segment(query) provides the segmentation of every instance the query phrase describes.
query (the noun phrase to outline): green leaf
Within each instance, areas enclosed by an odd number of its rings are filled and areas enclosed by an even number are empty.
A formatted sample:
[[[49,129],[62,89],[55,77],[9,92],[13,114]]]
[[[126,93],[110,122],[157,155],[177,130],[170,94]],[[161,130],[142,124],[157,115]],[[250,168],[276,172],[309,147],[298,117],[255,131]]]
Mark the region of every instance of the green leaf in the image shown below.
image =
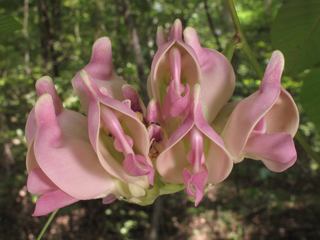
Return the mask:
[[[0,16],[0,36],[14,32],[18,30],[22,29],[22,25],[12,16]]]
[[[310,119],[315,125],[318,132],[320,133],[320,79],[320,69],[312,69],[306,76],[301,90],[300,97],[300,101],[307,115]]]
[[[271,38],[273,47],[283,52],[286,60],[286,71],[291,74],[295,75],[306,69],[316,66],[316,64],[320,63],[320,46],[319,42],[320,36],[320,0],[287,0],[279,10],[277,15],[272,25],[271,32]]]

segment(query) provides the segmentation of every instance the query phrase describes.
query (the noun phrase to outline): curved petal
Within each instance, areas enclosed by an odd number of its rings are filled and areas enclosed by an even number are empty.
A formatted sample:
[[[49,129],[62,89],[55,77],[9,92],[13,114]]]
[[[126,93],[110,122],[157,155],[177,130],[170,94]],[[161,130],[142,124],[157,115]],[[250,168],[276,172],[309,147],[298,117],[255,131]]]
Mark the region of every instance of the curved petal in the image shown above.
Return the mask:
[[[26,141],[29,148],[33,140],[34,136],[36,132],[36,125],[34,109],[33,107],[31,111],[29,114],[26,122],[25,133]]]
[[[252,131],[261,119],[273,106],[276,102],[280,94],[280,86],[281,77],[284,66],[284,58],[281,52],[275,51],[272,56],[266,70],[265,75],[260,85],[260,89],[259,90],[243,100],[237,105],[233,111],[225,128],[222,133],[222,137],[225,143],[226,147],[236,159],[239,157]]]
[[[27,188],[30,193],[40,195],[47,194],[57,190],[59,190],[59,189],[45,174],[40,168],[35,168],[29,173],[27,183]]]
[[[127,99],[131,101],[131,108],[134,112],[138,112],[142,113],[143,111],[141,107],[141,101],[139,97],[139,95],[136,89],[131,86],[126,84],[122,87],[123,97],[125,99]]]
[[[28,148],[26,159],[26,166],[27,170],[29,173],[35,168],[39,168],[39,165],[35,157],[34,152],[34,141],[32,141]]]
[[[156,39],[158,47],[161,47],[159,46],[163,45],[168,42],[168,40],[166,34],[164,30],[160,25],[157,30],[157,34]]]
[[[205,152],[206,161],[205,163],[207,167],[209,173],[207,181],[209,183],[218,183],[223,181],[230,173],[233,167],[232,157],[226,149],[225,149],[223,141],[219,135],[211,128],[205,120],[202,114],[202,102],[201,94],[202,92],[199,85],[195,85],[193,93],[191,96],[190,116],[192,116],[197,127],[203,133],[207,140],[207,146]]]
[[[120,101],[124,100],[123,99],[122,92],[122,86],[127,83],[120,77],[115,74],[113,70],[112,56],[111,43],[109,38],[105,37],[99,39],[94,43],[90,62],[83,68],[94,80],[98,88],[103,87],[105,88],[110,96]],[[83,85],[81,70],[76,75],[72,81],[73,86],[85,111],[88,112],[89,104],[89,100]]]
[[[295,162],[297,158],[297,153],[295,147],[294,142],[291,135],[286,133],[275,133],[273,134],[259,135],[250,137],[243,151],[244,151],[246,157],[258,160],[262,160],[268,169],[275,172],[281,172],[292,166]]]
[[[113,186],[113,182],[110,175],[104,169],[101,165],[89,141],[78,137],[78,133],[75,133],[71,130],[65,129],[60,125],[55,113],[51,95],[45,94],[39,98],[35,107],[35,113],[37,125],[37,131],[34,142],[34,153],[40,167],[50,180],[62,190],[71,196],[78,199],[90,199],[95,197],[104,193],[109,193]],[[85,118],[80,113],[78,118]],[[76,121],[72,123],[76,125],[80,123]]]
[[[205,136],[203,145],[203,149],[205,156],[205,164],[208,169],[208,176],[207,183],[217,183],[223,181],[231,172],[233,165],[231,156],[225,148],[222,140],[218,134],[209,126],[202,116],[200,87],[197,83],[195,86],[191,96],[190,102],[191,102],[188,116],[180,127],[173,133],[168,142],[166,149],[159,156],[157,160],[157,169],[162,177],[164,177],[167,181],[178,184],[184,182],[182,174],[176,174],[181,172],[182,173],[184,169],[189,167],[191,165],[187,160],[187,155],[190,150],[190,146],[189,133],[193,127],[197,127],[202,133]]]
[[[170,51],[173,49],[177,49],[181,56],[181,63],[177,64],[181,70],[181,83],[184,85],[188,83],[191,89],[195,84],[200,82],[201,76],[201,72],[198,64],[198,60],[196,55],[193,49],[182,41],[182,30],[181,21],[177,19],[172,26],[169,41],[161,45],[156,53],[152,63],[150,76],[148,80],[152,88],[153,96],[159,103],[162,109],[163,100],[166,94],[166,90],[170,83],[172,78],[171,74],[170,57]]]
[[[184,138],[192,128],[194,125],[193,119],[187,118],[179,128],[173,133],[168,142],[166,148],[159,156],[156,162],[158,171],[163,178],[172,183],[180,184],[184,182],[182,175],[183,169],[190,165],[187,160],[187,154],[190,150],[185,147],[189,144]]]
[[[101,122],[101,118],[110,118],[110,121],[116,121],[117,128],[132,139],[133,147],[131,146],[135,155],[140,155],[144,157],[148,165],[152,166],[152,162],[148,156],[149,148],[149,136],[146,128],[134,112],[123,103],[101,93],[98,88],[93,79],[84,71],[81,73],[86,92],[90,101],[88,119],[90,141],[94,148],[101,164],[110,174],[126,182],[133,183],[137,181],[141,178],[145,178],[145,176],[137,177],[131,176],[126,173],[122,163],[124,162],[125,157],[123,153],[116,150],[114,143],[114,136],[108,136],[107,132],[104,132],[104,127],[108,132],[107,119]],[[104,115],[100,114],[104,111]]]
[[[55,109],[56,115],[60,114],[63,109],[63,106],[61,101],[57,93],[52,80],[49,76],[44,76],[37,80],[36,85],[36,87],[38,98],[44,94],[48,93],[52,97]],[[36,130],[36,124],[34,112],[34,108],[33,108],[30,113],[27,120],[25,131],[26,139],[28,146],[30,145],[34,137]]]
[[[183,177],[187,192],[189,195],[196,198],[195,202],[195,206],[197,206],[200,202],[203,197],[206,184],[207,183],[208,171],[206,167],[204,167],[202,171],[193,175],[186,169],[183,170]]]
[[[294,101],[291,95],[281,86],[281,92],[279,97],[271,109],[267,113],[264,117],[265,117],[268,131],[268,133],[284,132],[289,134],[293,137],[296,133],[298,129],[299,125],[299,112],[297,106]]]
[[[193,48],[196,53],[198,58],[202,76],[201,81],[201,88],[202,106],[203,116],[205,120],[209,123],[211,123],[220,110],[228,101],[232,95],[235,87],[235,75],[232,66],[226,57],[217,51],[211,49],[203,48],[201,46],[195,29],[188,27],[184,30],[184,36],[185,42]]]
[[[56,190],[56,191],[49,193],[46,194],[40,197],[37,201],[35,210],[32,216],[40,216],[45,215],[63,207],[70,205],[80,200],[77,199],[72,197],[64,192],[60,190]]]

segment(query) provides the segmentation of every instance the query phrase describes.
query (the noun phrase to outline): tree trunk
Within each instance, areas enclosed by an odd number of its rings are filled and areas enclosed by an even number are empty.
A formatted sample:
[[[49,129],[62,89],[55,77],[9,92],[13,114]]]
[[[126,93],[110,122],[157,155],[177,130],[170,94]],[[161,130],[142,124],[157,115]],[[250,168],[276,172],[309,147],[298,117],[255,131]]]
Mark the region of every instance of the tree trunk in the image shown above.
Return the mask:
[[[131,39],[131,43],[133,51],[135,55],[135,60],[138,72],[140,90],[142,94],[142,99],[145,104],[148,102],[148,98],[147,94],[146,83],[147,78],[144,72],[144,64],[143,57],[141,53],[141,48],[138,35],[137,30],[135,26],[134,19],[132,18],[130,4],[130,0],[122,0],[123,9],[124,13],[125,23],[130,33]]]
[[[40,7],[39,11],[40,15],[40,31],[43,31],[44,35],[42,37],[41,41],[41,45],[44,50],[42,51],[49,51],[50,55],[50,59],[53,69],[53,76],[58,78],[59,74],[57,58],[57,53],[55,49],[54,48],[54,30],[52,26],[51,26],[49,13],[48,8],[47,1],[43,0],[40,0]],[[55,17],[54,21],[57,22],[56,28],[57,27],[59,27],[59,19],[57,19],[57,17],[59,18],[59,14],[57,8],[58,7],[54,7],[51,15]],[[47,53],[42,52],[43,59],[46,65],[49,61],[49,58]],[[46,67],[46,72],[48,72],[48,67]]]
[[[158,236],[160,222],[162,205],[162,196],[159,196],[155,201],[153,205],[153,209],[151,223],[151,227],[149,236],[149,240],[158,240],[159,238],[159,234]]]
[[[25,60],[25,65],[26,75],[30,75],[31,72],[30,67],[29,60],[30,62],[29,47],[29,43],[28,26],[29,8],[28,0],[24,0],[24,25],[23,29],[24,33],[24,36],[26,40]]]

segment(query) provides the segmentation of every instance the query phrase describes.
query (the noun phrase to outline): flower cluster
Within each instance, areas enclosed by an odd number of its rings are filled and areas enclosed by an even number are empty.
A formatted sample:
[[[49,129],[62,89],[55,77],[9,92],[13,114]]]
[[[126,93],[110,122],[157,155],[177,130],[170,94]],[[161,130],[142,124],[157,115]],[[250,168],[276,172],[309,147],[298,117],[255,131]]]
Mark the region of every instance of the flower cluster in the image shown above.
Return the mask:
[[[38,99],[28,118],[26,126],[26,139],[28,144],[27,167],[29,174],[27,183],[28,191],[34,194],[42,195],[37,202],[34,216],[44,215],[64,206],[83,200],[102,198],[103,203],[107,204],[119,199],[142,205],[151,204],[158,195],[173,193],[185,188],[197,206],[202,199],[207,184],[221,183],[230,173],[234,163],[240,163],[245,157],[262,161],[271,171],[280,172],[293,165],[296,160],[296,151],[292,137],[297,132],[299,118],[297,108],[291,96],[280,84],[284,63],[283,54],[277,50],[273,53],[258,91],[243,100],[228,103],[235,87],[235,77],[233,69],[228,60],[217,51],[201,47],[195,29],[187,27],[182,34],[181,22],[177,19],[173,24],[169,40],[162,28],[158,28],[157,37],[158,50],[154,57],[148,82],[148,93],[151,100],[146,108],[140,99],[137,91],[114,73],[112,59],[110,39],[101,37],[94,44],[90,62],[74,78],[72,83],[87,116],[64,108],[50,77],[41,77],[36,84]]]

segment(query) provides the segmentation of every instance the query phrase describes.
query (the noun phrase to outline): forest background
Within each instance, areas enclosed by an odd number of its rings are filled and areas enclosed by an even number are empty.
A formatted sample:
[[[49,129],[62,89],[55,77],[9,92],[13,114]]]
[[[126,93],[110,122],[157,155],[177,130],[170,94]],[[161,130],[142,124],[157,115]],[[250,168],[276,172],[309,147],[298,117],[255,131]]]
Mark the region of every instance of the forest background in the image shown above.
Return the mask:
[[[231,175],[223,182],[212,187],[197,208],[189,201],[185,191],[158,198],[152,206],[143,207],[119,201],[104,206],[100,200],[83,201],[61,209],[52,222],[43,239],[128,239],[167,239],[171,240],[188,239],[320,239],[319,160],[314,153],[320,151],[320,139],[317,131],[320,127],[318,111],[320,86],[317,82],[320,71],[314,68],[320,67],[320,49],[317,39],[320,39],[320,4],[318,0],[234,0],[240,21],[247,40],[258,63],[264,70],[273,50],[282,49],[287,60],[286,70],[282,79],[283,86],[293,95],[301,114],[299,141],[295,141],[298,154],[297,164],[282,173],[271,173],[261,162],[245,160],[243,164],[235,165]],[[140,91],[143,101],[147,100],[145,85],[153,57],[157,49],[155,39],[157,26],[163,26],[167,33],[175,19],[180,18],[184,28],[190,26],[196,29],[202,46],[222,51],[233,37],[235,32],[226,0],[184,0],[180,1],[168,0],[58,0],[54,1],[38,0],[1,0],[0,5],[0,240],[23,239],[35,240],[49,216],[31,217],[37,197],[28,193],[26,187],[27,172],[25,166],[27,147],[24,135],[24,129],[27,117],[36,100],[35,81],[45,74],[52,77],[58,92],[66,107],[78,111],[82,108],[71,85],[72,77],[89,62],[93,43],[98,37],[107,36],[111,39],[115,72]],[[257,90],[261,80],[243,51],[236,50],[232,60],[237,79],[235,91],[232,100],[242,99]],[[293,19],[287,23],[282,19],[288,12]],[[236,48],[243,47],[239,43]]]

